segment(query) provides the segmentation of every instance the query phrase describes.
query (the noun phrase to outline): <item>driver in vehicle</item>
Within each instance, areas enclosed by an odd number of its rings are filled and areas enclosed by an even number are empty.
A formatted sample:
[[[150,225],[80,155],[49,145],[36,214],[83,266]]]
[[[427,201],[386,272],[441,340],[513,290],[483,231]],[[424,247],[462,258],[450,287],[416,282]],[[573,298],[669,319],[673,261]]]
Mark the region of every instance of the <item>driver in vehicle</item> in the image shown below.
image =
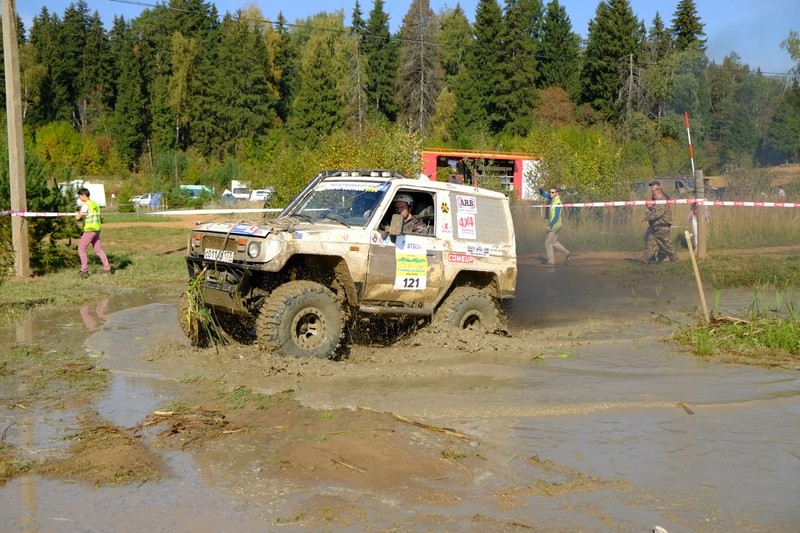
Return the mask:
[[[404,193],[398,193],[393,200],[394,209],[396,214],[400,214],[403,218],[403,234],[427,234],[427,226],[425,222],[411,213],[414,202],[413,198],[410,194]]]

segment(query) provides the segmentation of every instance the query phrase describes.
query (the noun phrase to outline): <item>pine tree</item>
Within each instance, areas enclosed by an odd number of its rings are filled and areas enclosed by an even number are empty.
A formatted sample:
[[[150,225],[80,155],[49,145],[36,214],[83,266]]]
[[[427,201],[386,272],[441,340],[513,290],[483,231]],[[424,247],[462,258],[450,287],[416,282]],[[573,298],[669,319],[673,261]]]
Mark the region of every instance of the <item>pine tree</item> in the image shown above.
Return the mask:
[[[500,118],[496,88],[502,81],[502,72],[501,67],[505,57],[503,46],[500,36],[502,20],[501,10],[496,0],[480,0],[477,6],[475,23],[473,27],[474,37],[467,52],[466,69],[459,74],[452,88],[456,96],[457,110],[454,122],[454,132],[457,137],[465,137],[476,131],[488,130],[493,126],[500,124]]]
[[[440,45],[439,54],[446,82],[450,85],[453,77],[465,69],[466,54],[472,40],[473,29],[461,6],[457,4],[455,8],[443,10],[439,16],[440,25],[438,35],[438,41]]]
[[[779,104],[767,134],[767,145],[779,154],[779,163],[787,162],[792,163],[800,162],[800,85],[796,82],[786,92],[783,101]]]
[[[442,85],[442,68],[438,57],[437,36],[438,22],[429,4],[429,0],[413,0],[403,20],[403,25],[400,31],[399,68],[397,79],[397,97],[401,122],[407,125],[410,130],[420,132],[425,131],[435,111],[436,104]]]
[[[113,103],[113,112],[110,119],[111,134],[120,158],[131,170],[138,171],[138,160],[144,149],[147,137],[147,120],[148,112],[141,58],[135,35],[130,25],[122,18],[118,17],[114,21],[110,34],[111,58],[114,66],[113,71],[117,73]]]
[[[496,89],[497,93],[498,118],[491,128],[494,132],[505,131],[511,134],[526,135],[532,124],[532,112],[537,102],[537,94],[536,87],[538,82],[539,64],[537,58],[543,15],[543,7],[540,0],[507,0],[500,36],[505,57],[499,66],[500,82]]]
[[[571,23],[564,7],[556,0],[552,0],[547,6],[541,32],[541,40],[539,56],[540,70],[539,86],[543,88],[550,87],[561,87],[575,100],[579,93],[580,53],[580,37],[572,31]]]
[[[397,108],[396,101],[394,97],[397,69],[397,46],[395,41],[391,39],[389,24],[389,16],[384,10],[384,0],[375,0],[366,25],[366,38],[363,44],[363,50],[366,60],[367,93],[370,101],[370,109],[391,121],[396,120]]]
[[[316,144],[322,136],[328,135],[342,127],[344,123],[343,111],[345,102],[342,81],[346,72],[346,63],[347,38],[343,23],[343,17],[341,12],[335,14],[320,13],[309,21],[315,29],[301,51],[300,59],[299,84],[288,126],[294,140],[312,146]]]
[[[98,13],[94,12],[89,21],[86,36],[85,47],[83,55],[84,61],[76,106],[81,131],[85,132],[89,129],[101,123],[105,124],[111,109],[108,107],[113,98],[110,47],[108,36]]]
[[[619,118],[621,106],[618,100],[618,95],[624,79],[624,73],[630,64],[637,62],[643,37],[640,23],[636,19],[627,0],[609,0],[599,2],[595,16],[589,23],[589,30],[581,81],[583,87],[581,100],[608,117],[614,119]]]
[[[244,11],[237,12],[235,18],[228,15],[223,19],[220,29],[219,55],[214,74],[215,82],[208,89],[215,103],[209,110],[214,120],[215,127],[206,138],[214,144],[209,146],[199,145],[203,153],[214,155],[218,160],[224,160],[226,156],[235,154],[254,141],[262,140],[279,122],[276,110],[277,98],[277,89],[271,75],[274,70],[264,36],[263,17],[259,9],[251,6]]]
[[[695,48],[704,52],[706,48],[705,44],[706,42],[704,30],[704,25],[700,20],[694,0],[680,0],[673,15],[671,32],[675,50],[684,51],[691,48]]]
[[[296,91],[300,41],[299,35],[301,31],[288,32],[286,20],[280,12],[274,25],[277,36],[276,43],[276,69],[279,75],[278,85],[279,99],[277,110],[279,116],[285,124],[288,120],[292,102]]]

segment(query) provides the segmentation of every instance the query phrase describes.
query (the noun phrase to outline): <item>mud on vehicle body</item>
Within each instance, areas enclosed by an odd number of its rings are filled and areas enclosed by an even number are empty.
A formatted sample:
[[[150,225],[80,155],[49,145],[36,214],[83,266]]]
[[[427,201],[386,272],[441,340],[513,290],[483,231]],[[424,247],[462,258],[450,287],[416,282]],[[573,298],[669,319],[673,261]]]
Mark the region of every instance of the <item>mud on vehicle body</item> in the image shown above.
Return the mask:
[[[242,324],[263,348],[294,356],[332,357],[339,350],[348,331],[371,319],[412,317],[436,322],[443,327],[497,329],[502,323],[499,301],[514,297],[517,272],[514,234],[507,198],[500,193],[462,185],[414,179],[387,170],[340,170],[321,172],[275,219],[250,222],[202,223],[194,227],[189,238],[187,262],[191,287],[196,287],[198,303],[217,317],[224,330]],[[394,210],[393,197],[402,193],[412,196],[411,212],[425,223],[426,233],[402,234],[403,220]],[[182,318],[182,325],[194,343],[203,345],[209,336],[190,334],[199,329]]]

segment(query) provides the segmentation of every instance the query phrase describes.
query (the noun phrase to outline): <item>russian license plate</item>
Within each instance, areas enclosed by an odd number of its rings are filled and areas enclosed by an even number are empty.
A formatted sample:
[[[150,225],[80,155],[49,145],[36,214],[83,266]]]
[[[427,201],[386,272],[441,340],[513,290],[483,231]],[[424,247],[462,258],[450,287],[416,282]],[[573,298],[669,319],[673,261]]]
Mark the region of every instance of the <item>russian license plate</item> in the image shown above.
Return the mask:
[[[233,262],[234,252],[231,250],[221,250],[209,248],[204,251],[204,259],[213,260],[224,262]]]

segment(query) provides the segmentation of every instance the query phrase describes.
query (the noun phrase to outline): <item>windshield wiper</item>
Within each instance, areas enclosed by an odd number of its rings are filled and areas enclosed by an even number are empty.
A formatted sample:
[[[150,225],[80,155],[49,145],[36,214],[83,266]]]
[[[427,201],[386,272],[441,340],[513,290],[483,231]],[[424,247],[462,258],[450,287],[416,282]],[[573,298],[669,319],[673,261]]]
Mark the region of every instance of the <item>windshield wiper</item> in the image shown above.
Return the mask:
[[[327,213],[320,218],[325,219],[329,219],[339,223],[349,228],[351,228],[351,227],[340,215],[333,213]]]

